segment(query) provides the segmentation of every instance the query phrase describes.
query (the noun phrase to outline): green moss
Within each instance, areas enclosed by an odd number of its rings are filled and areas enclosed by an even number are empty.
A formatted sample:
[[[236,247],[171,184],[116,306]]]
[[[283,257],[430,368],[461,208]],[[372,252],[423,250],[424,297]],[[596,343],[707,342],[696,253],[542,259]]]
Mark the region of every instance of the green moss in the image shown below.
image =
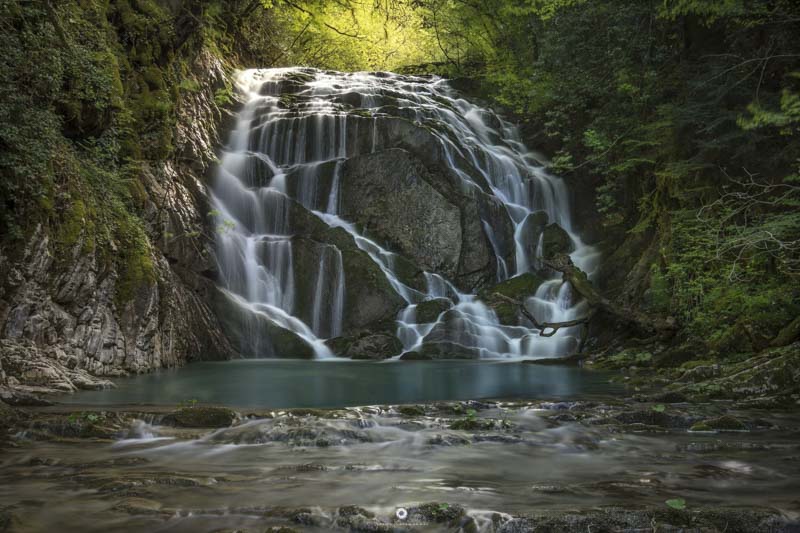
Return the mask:
[[[65,218],[60,227],[56,238],[58,243],[64,251],[68,250],[77,242],[86,223],[86,207],[82,199],[75,199],[70,202]]]
[[[165,87],[164,75],[161,69],[154,65],[151,65],[143,69],[142,74],[143,79],[151,90],[163,90]]]
[[[615,369],[627,368],[633,366],[649,366],[654,356],[649,352],[643,352],[633,349],[627,349],[611,356],[603,357],[595,361],[594,366],[598,368]]]
[[[234,102],[232,88],[228,86],[217,90],[214,95],[214,100],[217,106],[221,107],[225,107],[230,105]]]
[[[416,312],[416,320],[420,323],[431,323],[436,321],[440,314],[450,308],[452,304],[449,300],[441,298],[430,299],[417,305]]]
[[[708,366],[712,365],[716,362],[711,359],[698,359],[683,363],[679,368],[685,371],[693,369],[699,367],[704,366]]]
[[[151,285],[156,281],[155,271],[149,242],[138,220],[130,216],[123,216],[118,222],[115,238],[121,251],[117,260],[117,271],[119,275],[116,286],[116,303],[120,307],[132,299],[138,290],[144,286]]]
[[[480,292],[484,297],[489,298],[496,292],[508,297],[514,298],[520,300],[527,296],[533,295],[544,280],[535,273],[525,273],[514,277],[500,283],[484,290]]]
[[[184,407],[166,416],[164,422],[168,424],[180,427],[199,427],[204,428],[227,427],[231,425],[236,418],[235,412],[227,408],[223,407],[201,406],[194,405],[192,406]]]
[[[739,420],[729,415],[725,415],[717,418],[705,420],[702,424],[714,430],[727,431],[747,431],[747,426]]]
[[[398,407],[398,412],[404,416],[410,417],[425,416],[425,411],[422,406],[414,405],[403,405]]]

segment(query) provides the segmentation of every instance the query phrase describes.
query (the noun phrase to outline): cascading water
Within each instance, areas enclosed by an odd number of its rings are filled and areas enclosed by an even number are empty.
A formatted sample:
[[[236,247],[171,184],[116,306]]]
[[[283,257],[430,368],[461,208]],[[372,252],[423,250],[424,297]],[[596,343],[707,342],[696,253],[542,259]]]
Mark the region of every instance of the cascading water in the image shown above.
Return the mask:
[[[211,196],[219,224],[217,246],[222,288],[231,303],[293,333],[311,346],[316,357],[332,356],[322,340],[342,334],[345,311],[345,266],[340,248],[335,243],[315,241],[312,265],[298,265],[295,243],[303,237],[292,225],[292,209],[304,209],[327,227],[342,231],[370,258],[406,305],[397,317],[397,334],[405,353],[418,351],[430,340],[460,352],[486,358],[549,357],[567,354],[578,345],[573,328],[564,328],[552,337],[542,337],[529,325],[503,325],[492,309],[440,272],[423,272],[424,283],[414,286],[397,270],[401,257],[385,243],[340,214],[343,165],[351,157],[394,148],[399,140],[387,131],[403,126],[423,129],[436,146],[424,146],[456,187],[456,194],[466,198],[488,197],[503,210],[512,230],[506,239],[502,225],[483,207],[474,211],[493,256],[495,282],[534,271],[547,278],[525,304],[541,323],[576,319],[585,311],[582,303],[573,301],[569,285],[542,269],[543,233],[531,234],[533,224],[555,223],[568,234],[573,262],[591,274],[598,253],[582,242],[573,229],[566,187],[562,179],[549,175],[538,158],[523,145],[515,128],[489,111],[461,99],[444,80],[379,73],[335,73],[304,69],[270,69],[241,72],[238,82],[247,99],[223,156]],[[435,320],[419,323],[417,305],[434,298],[445,303]],[[274,348],[265,347],[256,331],[244,351],[251,356],[275,356]],[[302,294],[302,283],[311,288]]]

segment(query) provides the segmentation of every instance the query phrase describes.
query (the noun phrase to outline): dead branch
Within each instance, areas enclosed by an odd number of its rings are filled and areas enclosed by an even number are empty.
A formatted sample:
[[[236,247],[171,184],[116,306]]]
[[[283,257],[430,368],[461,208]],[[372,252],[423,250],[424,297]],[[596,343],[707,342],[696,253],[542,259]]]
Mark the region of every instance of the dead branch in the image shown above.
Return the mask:
[[[568,321],[548,323],[540,323],[527,308],[523,302],[514,299],[502,294],[496,292],[492,295],[498,299],[502,300],[517,306],[523,315],[531,321],[536,329],[540,330],[540,336],[545,337],[551,337],[555,335],[559,329],[574,326],[587,324],[594,313],[593,309],[585,318]],[[552,332],[546,330],[552,329]]]

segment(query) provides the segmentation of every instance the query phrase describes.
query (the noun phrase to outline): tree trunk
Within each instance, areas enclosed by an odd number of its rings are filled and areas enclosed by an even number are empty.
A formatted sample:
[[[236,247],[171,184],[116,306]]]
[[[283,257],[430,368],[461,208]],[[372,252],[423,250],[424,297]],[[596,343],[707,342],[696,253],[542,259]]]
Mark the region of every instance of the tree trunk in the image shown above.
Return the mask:
[[[645,333],[660,339],[672,337],[677,329],[677,323],[673,317],[664,317],[654,316],[632,309],[618,305],[603,296],[593,287],[586,274],[573,264],[569,255],[561,254],[544,261],[545,265],[552,269],[562,273],[563,280],[569,282],[575,291],[582,296],[593,310],[606,313],[616,320],[632,326],[639,332]]]

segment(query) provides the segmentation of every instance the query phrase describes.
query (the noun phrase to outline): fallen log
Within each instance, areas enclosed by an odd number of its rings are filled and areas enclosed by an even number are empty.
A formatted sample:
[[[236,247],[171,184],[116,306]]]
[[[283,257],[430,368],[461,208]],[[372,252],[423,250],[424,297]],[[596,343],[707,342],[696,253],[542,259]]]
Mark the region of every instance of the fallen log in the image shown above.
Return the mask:
[[[495,292],[492,296],[517,306],[522,314],[531,321],[536,329],[540,330],[539,335],[543,337],[551,337],[555,335],[559,329],[574,326],[587,324],[589,320],[594,313],[594,310],[590,310],[589,314],[584,318],[567,321],[550,323],[544,322],[539,322],[521,301],[516,300],[500,293]]]
[[[608,314],[614,319],[633,326],[637,331],[650,334],[654,340],[668,338],[674,335],[678,327],[676,320],[672,317],[664,317],[651,315],[637,310],[621,306],[602,296],[592,285],[586,273],[573,264],[569,256],[565,254],[560,254],[543,262],[546,266],[562,274],[562,279],[570,284],[575,291],[584,298],[592,309]]]
[[[654,316],[635,310],[618,305],[603,296],[593,287],[586,274],[573,264],[569,256],[565,254],[561,254],[543,262],[546,266],[562,274],[562,278],[565,282],[569,282],[575,292],[585,299],[589,306],[589,311],[585,317],[573,320],[560,322],[539,322],[527,308],[525,303],[496,292],[492,295],[496,298],[517,306],[522,314],[539,330],[539,335],[545,337],[552,337],[562,328],[582,325],[581,338],[578,351],[581,350],[586,339],[589,321],[599,312],[606,313],[616,320],[632,326],[636,331],[649,334],[647,342],[653,342],[671,337],[677,329],[677,324],[674,318]]]

